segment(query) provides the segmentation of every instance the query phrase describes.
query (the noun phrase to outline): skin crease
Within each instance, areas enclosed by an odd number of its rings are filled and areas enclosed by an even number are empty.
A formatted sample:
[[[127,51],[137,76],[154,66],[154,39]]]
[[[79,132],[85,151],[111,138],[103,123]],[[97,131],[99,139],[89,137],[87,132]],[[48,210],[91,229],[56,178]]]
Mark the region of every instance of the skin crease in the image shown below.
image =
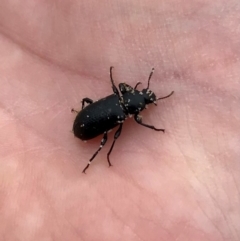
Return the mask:
[[[240,241],[240,148],[240,94],[240,28],[240,2],[236,0],[219,0],[215,1],[199,0],[180,1],[175,0],[106,1],[45,1],[24,1],[2,0],[0,11],[0,130],[0,239],[5,241],[52,240],[102,240],[199,241]],[[150,87],[158,97],[165,96],[174,90],[175,94],[169,98],[158,102],[158,107],[152,106],[142,113],[144,122],[166,130],[165,134],[145,128],[129,120],[124,124],[122,133],[111,155],[112,168],[108,168],[106,156],[112,142],[114,131],[109,134],[108,142],[85,174],[81,172],[100,144],[101,136],[85,144],[72,136],[71,129],[75,115],[70,112],[71,108],[80,109],[82,97],[88,97],[96,100],[112,93],[109,78],[109,69],[111,65],[115,67],[113,71],[115,83],[125,82],[133,86],[139,81],[143,83],[138,89],[146,87],[151,67],[155,68]]]

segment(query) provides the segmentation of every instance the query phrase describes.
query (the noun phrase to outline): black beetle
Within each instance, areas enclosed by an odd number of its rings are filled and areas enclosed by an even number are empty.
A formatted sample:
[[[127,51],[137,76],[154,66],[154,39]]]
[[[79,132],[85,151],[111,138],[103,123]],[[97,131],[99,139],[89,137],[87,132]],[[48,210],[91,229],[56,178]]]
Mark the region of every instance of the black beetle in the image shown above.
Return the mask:
[[[168,95],[157,99],[156,96],[149,88],[150,82],[154,69],[153,67],[149,76],[147,88],[146,88],[141,91],[137,90],[137,86],[142,82],[137,83],[134,88],[124,83],[119,83],[119,92],[112,78],[112,71],[113,67],[110,67],[110,78],[112,86],[113,94],[103,98],[95,102],[88,98],[82,98],[82,108],[80,112],[73,109],[71,111],[77,113],[73,126],[73,132],[75,136],[85,141],[93,138],[101,134],[103,134],[99,149],[94,154],[89,161],[87,165],[83,170],[84,173],[98,153],[106,143],[107,139],[107,133],[115,127],[119,126],[114,136],[114,140],[107,155],[109,166],[112,166],[109,157],[114,146],[115,142],[121,133],[123,124],[125,120],[133,115],[136,122],[141,125],[147,127],[156,131],[160,131],[164,132],[164,129],[158,129],[151,125],[143,124],[142,118],[139,114],[142,110],[146,109],[148,105],[153,103],[157,105],[156,101],[162,99],[170,97],[175,92],[173,91]],[[85,103],[89,104],[85,108]]]

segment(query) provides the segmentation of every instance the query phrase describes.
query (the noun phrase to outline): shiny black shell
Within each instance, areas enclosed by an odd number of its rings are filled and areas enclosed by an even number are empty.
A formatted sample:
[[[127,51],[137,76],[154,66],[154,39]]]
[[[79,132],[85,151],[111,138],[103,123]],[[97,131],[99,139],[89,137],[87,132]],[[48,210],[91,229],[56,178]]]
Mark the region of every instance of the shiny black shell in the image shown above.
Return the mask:
[[[73,131],[74,135],[82,140],[88,140],[93,138],[105,132],[109,131],[121,123],[123,123],[126,118],[126,116],[120,103],[119,98],[116,94],[112,94],[93,103],[88,105],[79,112],[76,117],[73,126]]]

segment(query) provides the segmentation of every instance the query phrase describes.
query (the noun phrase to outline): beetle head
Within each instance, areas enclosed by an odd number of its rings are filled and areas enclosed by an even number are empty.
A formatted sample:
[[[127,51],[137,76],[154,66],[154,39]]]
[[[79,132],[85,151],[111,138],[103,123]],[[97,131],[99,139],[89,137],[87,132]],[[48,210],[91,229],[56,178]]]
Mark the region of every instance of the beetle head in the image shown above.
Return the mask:
[[[156,96],[154,92],[147,88],[145,89],[142,90],[142,91],[144,99],[146,104],[148,104],[155,103],[153,104],[157,105],[157,101],[156,103],[157,99]]]
[[[148,79],[148,83],[147,88],[142,90],[142,91],[145,101],[146,104],[155,103],[153,104],[157,105],[157,101],[161,99],[164,99],[169,97],[175,92],[173,91],[168,95],[163,97],[157,98],[155,94],[149,89],[151,77],[152,77],[154,70],[154,68],[152,68],[152,70],[150,74]]]

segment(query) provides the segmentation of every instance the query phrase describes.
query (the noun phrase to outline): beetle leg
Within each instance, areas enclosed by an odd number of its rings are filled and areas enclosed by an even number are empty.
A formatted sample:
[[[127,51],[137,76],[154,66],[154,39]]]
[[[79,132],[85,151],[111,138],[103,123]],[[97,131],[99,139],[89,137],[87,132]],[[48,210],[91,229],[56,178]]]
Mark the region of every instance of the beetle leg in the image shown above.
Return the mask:
[[[83,98],[81,102],[82,102],[82,110],[84,108],[85,104],[85,103],[92,104],[93,102],[93,100],[89,98]]]
[[[114,85],[114,81],[112,75],[112,69],[115,67],[111,66],[110,69],[110,79],[112,84],[112,88],[115,95],[116,94],[120,99],[121,97],[117,88],[115,84]]]
[[[107,132],[104,132],[104,134],[100,144],[99,148],[94,154],[89,161],[87,165],[83,170],[82,172],[85,173],[86,169],[87,170],[91,163],[94,158],[95,158],[99,151],[100,151],[107,141]]]
[[[117,130],[114,135],[114,140],[109,151],[107,155],[108,163],[109,163],[109,167],[112,166],[112,165],[109,158],[110,155],[114,146],[116,140],[117,140],[121,133],[123,124],[120,124],[119,128]]]
[[[135,85],[134,89],[137,89],[137,86],[143,83],[139,82]]]
[[[80,112],[72,108],[71,111],[73,113],[79,114],[78,113]]]
[[[152,129],[156,131],[160,131],[165,132],[165,129],[158,129],[151,125],[149,125],[142,123],[142,120],[141,115],[140,117],[137,113],[135,116],[134,114],[134,118],[137,123],[148,128]]]

